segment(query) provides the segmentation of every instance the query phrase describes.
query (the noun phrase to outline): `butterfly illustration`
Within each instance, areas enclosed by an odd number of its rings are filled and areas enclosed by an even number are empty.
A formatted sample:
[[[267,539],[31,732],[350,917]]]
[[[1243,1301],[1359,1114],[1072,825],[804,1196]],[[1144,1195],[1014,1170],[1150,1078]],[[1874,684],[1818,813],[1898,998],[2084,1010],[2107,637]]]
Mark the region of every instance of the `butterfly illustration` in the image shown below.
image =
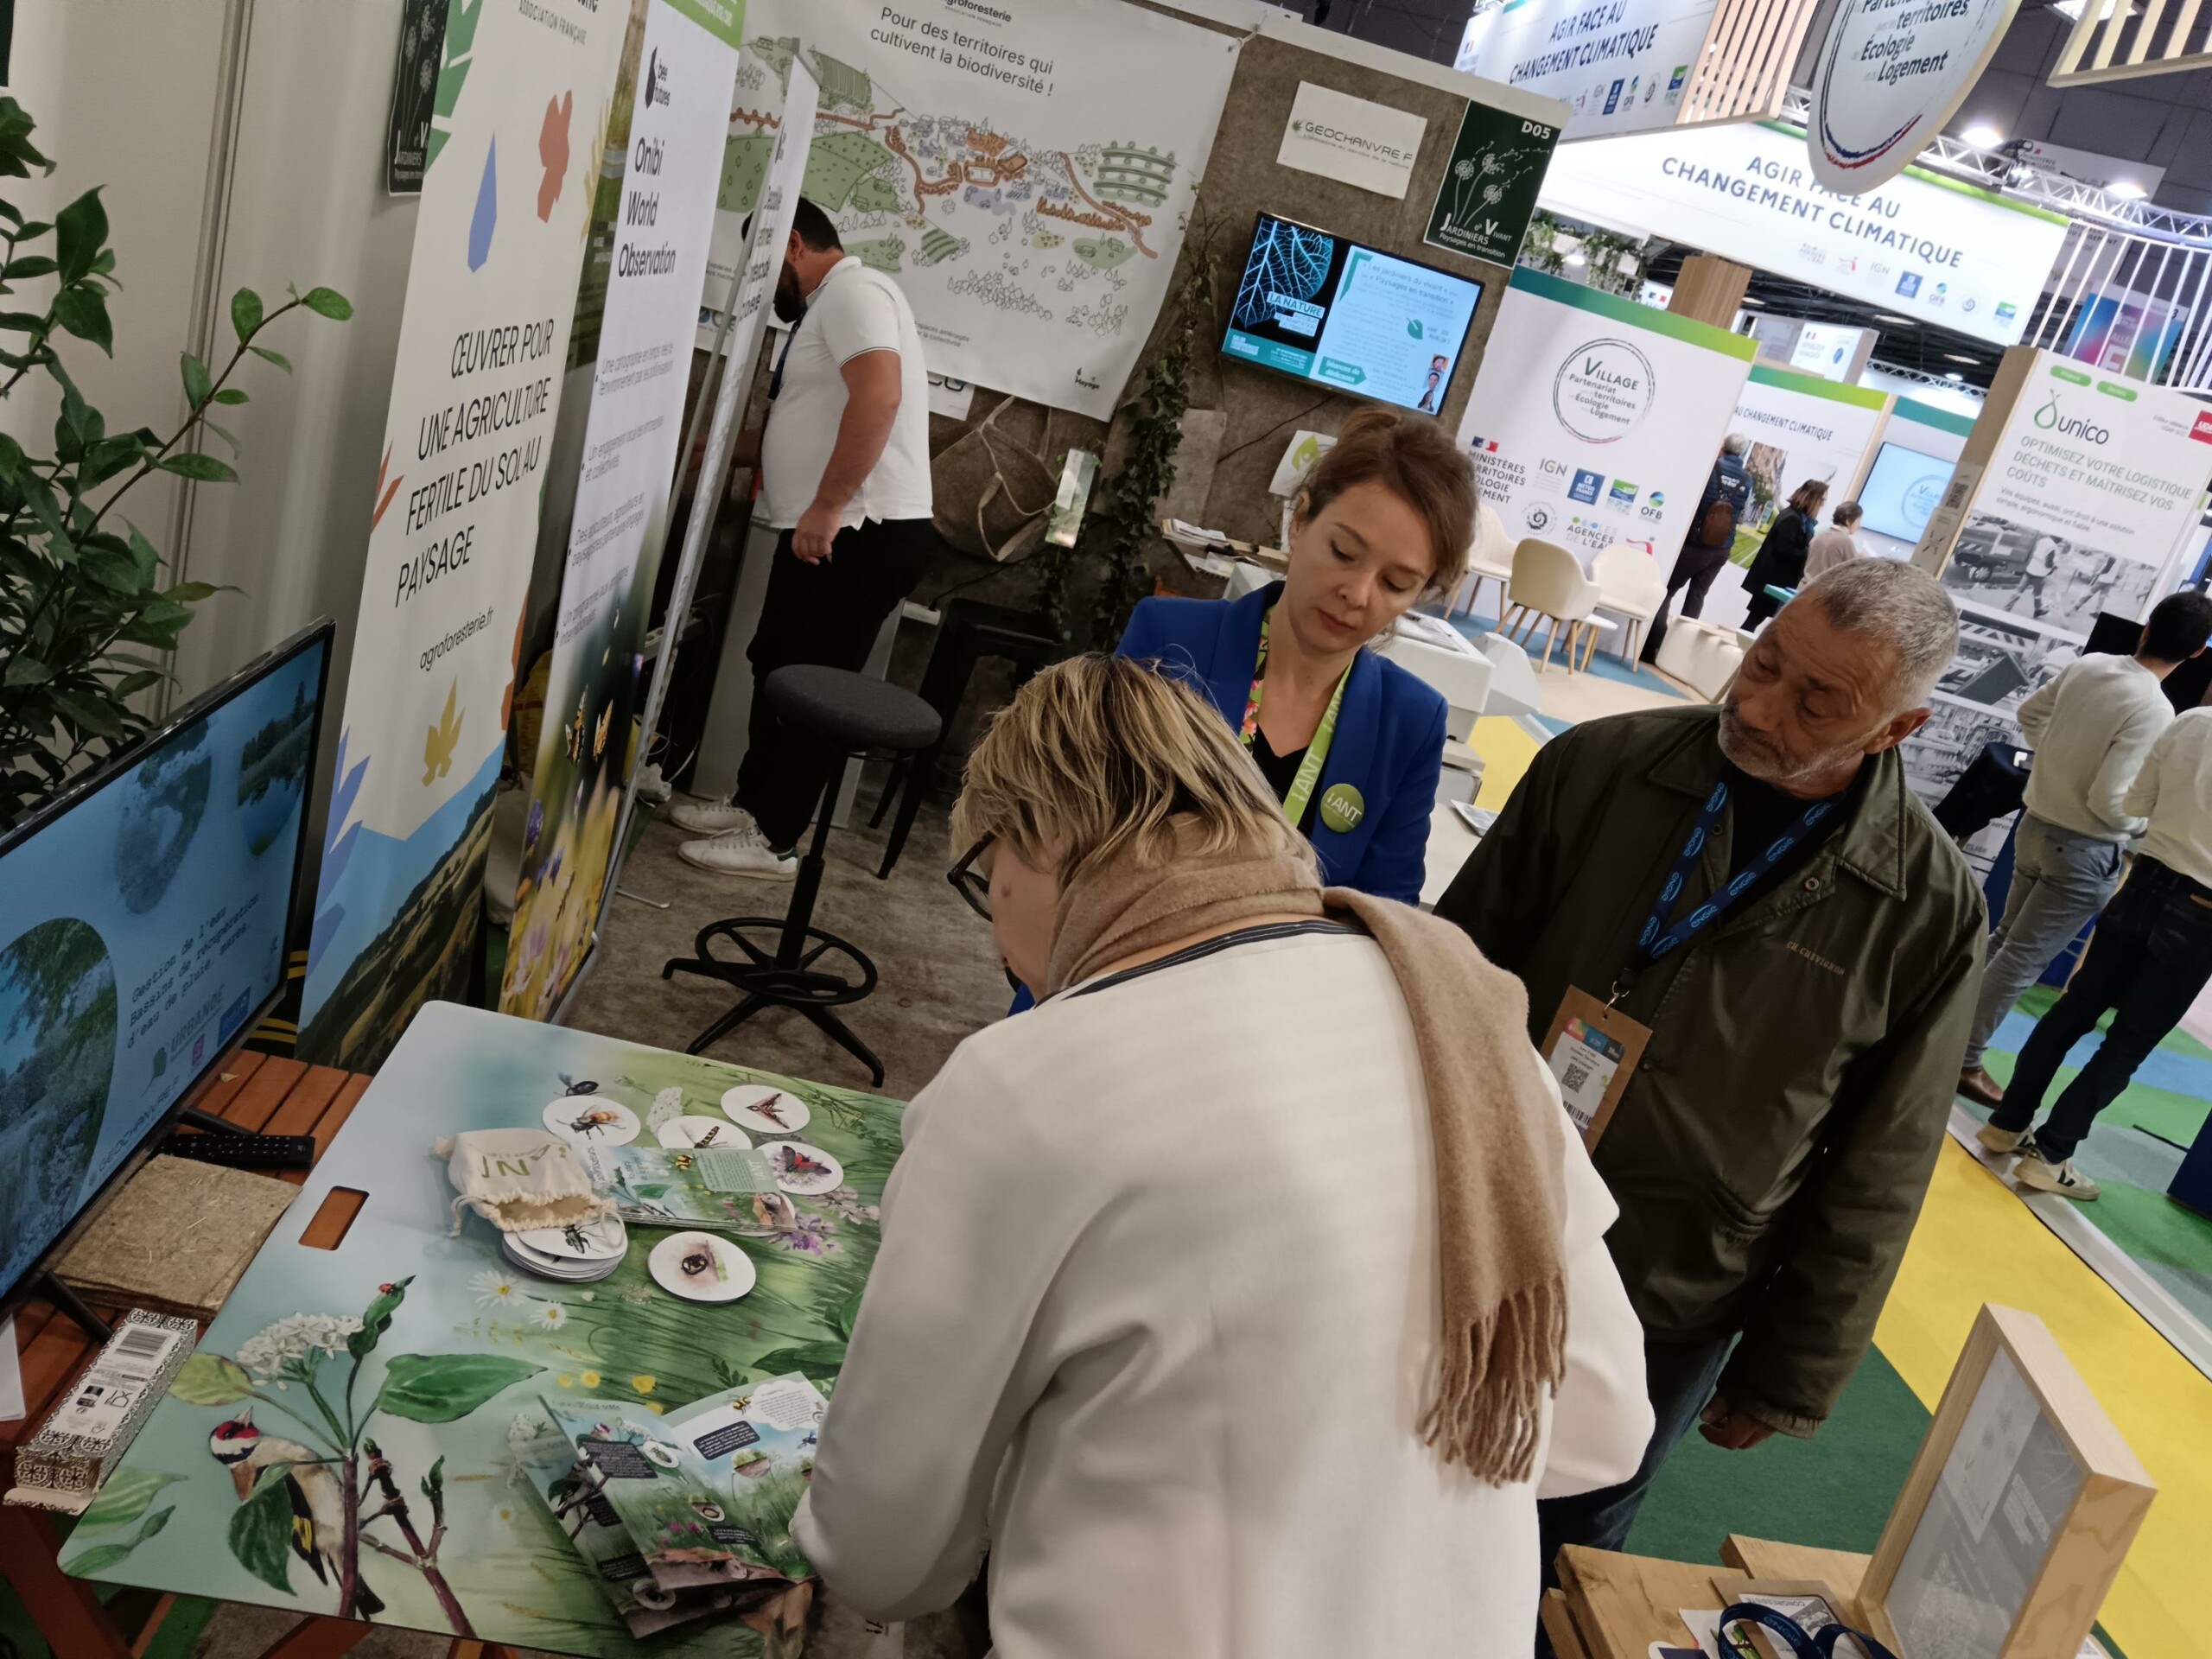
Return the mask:
[[[753,1105],[750,1109],[758,1116],[786,1130],[791,1128],[777,1107],[777,1103],[783,1098],[782,1093],[772,1094]]]
[[[829,1166],[817,1161],[786,1142],[781,1148],[785,1173],[794,1177],[827,1176],[830,1172]]]

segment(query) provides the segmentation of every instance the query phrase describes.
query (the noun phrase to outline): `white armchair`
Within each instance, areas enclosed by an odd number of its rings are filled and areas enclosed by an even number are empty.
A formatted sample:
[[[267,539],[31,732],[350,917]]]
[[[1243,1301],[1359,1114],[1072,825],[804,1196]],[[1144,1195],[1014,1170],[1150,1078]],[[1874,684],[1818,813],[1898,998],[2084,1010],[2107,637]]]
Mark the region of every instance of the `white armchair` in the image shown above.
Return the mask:
[[[1510,613],[1501,620],[1501,628],[1510,639],[1518,618],[1525,620],[1521,644],[1530,642],[1539,620],[1551,623],[1539,672],[1547,670],[1553,648],[1573,625],[1591,616],[1602,596],[1599,587],[1585,575],[1579,560],[1566,548],[1531,537],[1522,540],[1514,550],[1511,575],[1505,588]],[[1567,659],[1570,673],[1574,669],[1572,645]]]
[[[1476,534],[1470,549],[1470,564],[1466,577],[1447,607],[1447,616],[1473,612],[1479,601],[1480,591],[1485,580],[1499,584],[1501,615],[1504,607],[1504,594],[1512,574],[1513,546],[1500,515],[1488,501],[1478,502]]]
[[[1666,595],[1666,579],[1655,557],[1639,546],[1618,541],[1600,551],[1593,561],[1591,575],[1602,593],[1596,608],[1621,618],[1627,626],[1623,659],[1633,664],[1639,654],[1644,632],[1663,602]]]

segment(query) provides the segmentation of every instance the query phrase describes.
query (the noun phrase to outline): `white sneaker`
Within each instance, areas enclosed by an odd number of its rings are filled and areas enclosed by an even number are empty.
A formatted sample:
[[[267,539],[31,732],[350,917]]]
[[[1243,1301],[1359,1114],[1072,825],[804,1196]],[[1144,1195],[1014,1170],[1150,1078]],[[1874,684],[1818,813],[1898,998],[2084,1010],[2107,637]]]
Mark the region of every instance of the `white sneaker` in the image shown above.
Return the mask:
[[[2024,1157],[2012,1173],[2023,1185],[2058,1194],[2079,1201],[2095,1200],[2101,1190],[2094,1180],[2077,1170],[2069,1159],[2054,1164],[2038,1152]]]
[[[1986,1122],[1976,1132],[1976,1140],[1992,1153],[2001,1155],[2017,1153],[2030,1154],[2033,1154],[2032,1128],[2011,1130]]]
[[[795,879],[798,860],[794,853],[777,854],[748,817],[747,826],[703,840],[684,842],[678,849],[680,857],[695,867],[724,875],[767,880],[791,880]]]
[[[697,835],[714,836],[742,830],[758,831],[758,824],[748,810],[727,802],[688,799],[672,805],[667,817],[677,826]]]

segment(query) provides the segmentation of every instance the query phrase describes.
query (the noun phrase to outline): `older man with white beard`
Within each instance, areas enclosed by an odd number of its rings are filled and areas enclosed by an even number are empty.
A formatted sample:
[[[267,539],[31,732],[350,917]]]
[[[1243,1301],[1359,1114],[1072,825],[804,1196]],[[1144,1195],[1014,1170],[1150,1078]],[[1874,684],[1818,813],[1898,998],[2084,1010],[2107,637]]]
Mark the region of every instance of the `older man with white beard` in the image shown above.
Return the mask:
[[[1657,1427],[1640,1470],[1619,1487],[1542,1504],[1547,1574],[1560,1543],[1620,1548],[1652,1478],[1693,1424],[1725,1448],[1815,1433],[1865,1352],[1921,1204],[1942,1139],[1981,974],[1986,911],[1967,864],[1909,789],[1897,748],[1928,719],[1929,691],[1956,648],[1956,611],[1936,580],[1905,564],[1869,558],[1822,573],[1760,633],[1723,706],[1674,707],[1583,723],[1548,743],[1437,909],[1528,986],[1531,1028],[1568,1094],[1605,1098],[1592,1159],[1622,1209],[1608,1242],[1645,1330],[1648,1381]],[[1547,1040],[1563,1015],[1595,1046]]]

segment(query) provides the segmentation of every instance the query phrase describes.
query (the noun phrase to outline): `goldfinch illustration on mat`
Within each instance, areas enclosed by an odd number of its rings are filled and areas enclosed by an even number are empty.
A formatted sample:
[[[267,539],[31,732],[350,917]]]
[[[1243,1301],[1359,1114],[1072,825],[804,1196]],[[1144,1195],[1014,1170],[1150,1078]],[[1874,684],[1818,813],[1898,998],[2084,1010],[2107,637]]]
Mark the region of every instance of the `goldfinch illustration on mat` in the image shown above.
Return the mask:
[[[344,1523],[345,1499],[340,1478],[306,1446],[257,1429],[248,1410],[218,1425],[208,1440],[211,1454],[229,1471],[241,1503],[251,1495],[264,1470],[292,1465],[282,1477],[294,1518],[290,1541],[293,1553],[325,1585],[337,1585],[342,1579],[340,1559]],[[355,1587],[355,1608],[362,1617],[372,1617],[384,1611],[385,1605],[363,1579]]]

